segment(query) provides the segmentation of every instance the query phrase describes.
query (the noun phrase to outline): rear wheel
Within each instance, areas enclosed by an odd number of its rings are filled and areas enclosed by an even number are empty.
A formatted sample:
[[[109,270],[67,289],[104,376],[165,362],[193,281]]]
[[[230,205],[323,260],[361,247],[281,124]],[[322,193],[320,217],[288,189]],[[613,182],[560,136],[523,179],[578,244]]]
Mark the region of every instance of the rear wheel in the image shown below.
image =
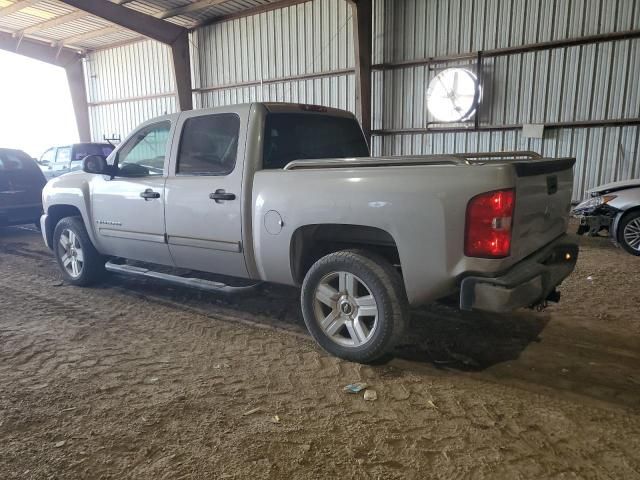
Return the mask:
[[[624,249],[633,255],[640,256],[640,211],[627,214],[623,217],[618,228],[618,236],[619,242]]]
[[[327,255],[316,262],[307,273],[303,283],[301,300],[305,323],[312,336],[326,351],[338,357],[357,362],[368,363],[378,359],[390,351],[401,337],[407,317],[407,303],[400,275],[384,258],[361,251],[342,251]]]
[[[61,219],[54,230],[53,241],[53,248],[55,256],[64,278],[68,283],[79,286],[91,285],[100,279],[104,273],[104,258],[97,252],[90,239],[81,218],[77,217],[68,217]]]

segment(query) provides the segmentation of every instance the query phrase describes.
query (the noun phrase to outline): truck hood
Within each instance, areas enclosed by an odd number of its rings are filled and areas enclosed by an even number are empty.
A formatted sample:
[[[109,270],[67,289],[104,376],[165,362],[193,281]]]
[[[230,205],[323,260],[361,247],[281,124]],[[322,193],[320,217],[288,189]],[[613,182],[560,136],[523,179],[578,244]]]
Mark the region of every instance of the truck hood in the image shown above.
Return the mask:
[[[640,178],[635,180],[630,180],[614,182],[602,185],[588,191],[589,196],[599,195],[611,192],[634,188],[640,188]]]

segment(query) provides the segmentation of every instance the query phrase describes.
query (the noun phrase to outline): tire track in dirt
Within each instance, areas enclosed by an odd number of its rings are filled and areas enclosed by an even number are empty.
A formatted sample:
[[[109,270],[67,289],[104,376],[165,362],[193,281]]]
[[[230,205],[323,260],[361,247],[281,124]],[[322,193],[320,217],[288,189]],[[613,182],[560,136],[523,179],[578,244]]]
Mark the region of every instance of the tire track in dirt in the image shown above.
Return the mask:
[[[234,322],[223,308],[200,311],[129,294],[109,286],[93,289],[54,287],[55,270],[37,266],[25,256],[3,258],[0,290],[9,292],[0,298],[0,332],[12,333],[0,350],[0,435],[4,445],[0,468],[10,479],[29,469],[35,478],[181,478],[219,478],[228,473],[233,478],[426,478],[530,478],[593,477],[634,478],[640,476],[640,418],[629,411],[525,391],[487,381],[479,374],[439,370],[410,361],[402,370],[393,365],[371,366],[352,365],[321,353],[310,341],[282,332]],[[380,399],[373,403],[341,393],[342,385],[363,380],[375,386]],[[48,349],[43,362],[35,356],[16,371],[13,358],[22,358],[29,349]],[[260,319],[240,308],[236,315],[252,322]],[[261,412],[246,416],[242,413],[259,406]],[[68,443],[60,449],[52,446],[63,438]],[[277,413],[282,420],[277,424],[270,420]]]
[[[509,370],[493,371],[474,376],[477,379],[510,385],[535,391],[542,389],[547,393],[554,394],[567,392],[572,396],[576,394],[587,395],[597,400],[610,399],[627,406],[637,407],[640,402],[640,394],[633,379],[633,372],[628,375],[629,379],[622,382],[611,382],[611,377],[601,375],[595,378],[587,372],[587,376],[580,375],[576,378],[559,377],[556,366],[544,369],[533,356],[533,361],[509,363]],[[242,318],[237,311],[222,307],[216,308],[215,312],[197,305],[180,303],[159,295],[144,293],[116,285],[111,287],[120,293],[172,309],[196,315],[199,320],[194,323],[192,318],[178,320],[170,326],[180,332],[192,332],[195,328],[200,336],[216,334],[217,330],[206,320],[234,322],[256,328],[279,331],[297,336],[309,342],[309,337],[300,326],[293,326],[286,324],[263,323],[261,318],[253,318],[244,311]],[[459,358],[451,357],[450,351],[439,348],[440,346],[433,347],[429,330],[424,328],[425,319],[432,322],[436,318],[436,326],[431,330],[438,330],[437,326],[447,324],[454,325],[478,323],[478,319],[469,320],[445,307],[437,307],[431,312],[421,313],[423,326],[414,321],[413,332],[419,332],[421,337],[427,339],[426,344],[418,345],[418,357],[424,357],[424,352],[428,352],[428,360],[435,360],[447,369],[462,367],[465,370],[477,370],[476,366],[460,365]],[[625,361],[620,361],[620,354],[640,366],[640,357],[627,349],[621,348],[611,348],[583,340],[579,345],[566,342],[573,337],[568,334],[557,337],[549,336],[544,345],[544,350],[549,354],[559,351],[572,351],[576,357],[596,359],[599,364],[616,365],[624,365]],[[424,365],[399,360],[394,363],[400,368],[427,370],[432,368],[430,364]],[[63,308],[77,301],[77,295],[70,295],[68,300],[64,304],[54,303],[53,309]],[[399,352],[400,356],[411,359],[415,356],[416,345],[407,357],[404,351]],[[32,282],[38,282],[43,286],[47,286],[47,281],[33,278]],[[64,287],[61,291],[75,291]],[[89,310],[90,315],[94,315],[89,306],[85,305]],[[546,353],[539,358],[548,357]],[[126,315],[125,311],[117,315]],[[130,288],[133,283],[126,283]],[[438,353],[433,357],[434,350]]]

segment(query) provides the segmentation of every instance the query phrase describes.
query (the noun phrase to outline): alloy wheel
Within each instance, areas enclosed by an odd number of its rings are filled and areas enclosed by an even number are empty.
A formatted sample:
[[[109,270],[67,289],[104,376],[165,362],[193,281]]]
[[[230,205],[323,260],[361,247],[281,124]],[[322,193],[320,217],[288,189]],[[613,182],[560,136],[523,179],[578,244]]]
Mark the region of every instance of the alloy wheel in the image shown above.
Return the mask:
[[[633,249],[640,252],[640,218],[636,218],[628,223],[625,228],[623,234],[625,242]]]
[[[76,233],[69,229],[64,229],[61,234],[58,247],[60,259],[63,266],[67,273],[73,278],[78,278],[82,273],[84,262],[84,255],[81,243]]]
[[[314,298],[314,309],[316,320],[326,336],[336,343],[346,347],[359,347],[370,341],[373,336],[378,324],[378,305],[368,286],[357,276],[348,272],[340,271],[330,273],[321,279],[315,291]]]

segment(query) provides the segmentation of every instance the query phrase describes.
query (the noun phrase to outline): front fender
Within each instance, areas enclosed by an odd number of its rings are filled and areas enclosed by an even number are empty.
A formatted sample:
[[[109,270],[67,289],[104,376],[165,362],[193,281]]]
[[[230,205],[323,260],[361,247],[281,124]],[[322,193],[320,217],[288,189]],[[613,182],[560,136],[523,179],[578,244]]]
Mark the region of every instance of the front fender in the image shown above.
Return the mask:
[[[73,172],[50,180],[43,189],[43,207],[45,214],[40,224],[47,230],[43,230],[43,235],[47,235],[49,240],[60,218],[71,216],[72,209],[78,210],[93,244],[98,246],[97,238],[94,233],[92,211],[90,203],[91,195],[91,180],[93,175],[82,172]]]
[[[624,190],[612,192],[612,195],[616,195],[616,198],[609,202],[607,205],[619,211],[612,222],[612,227],[610,230],[610,236],[613,242],[619,247],[618,236],[618,230],[620,222],[623,216],[631,210],[635,210],[640,208],[640,188],[633,188]]]

